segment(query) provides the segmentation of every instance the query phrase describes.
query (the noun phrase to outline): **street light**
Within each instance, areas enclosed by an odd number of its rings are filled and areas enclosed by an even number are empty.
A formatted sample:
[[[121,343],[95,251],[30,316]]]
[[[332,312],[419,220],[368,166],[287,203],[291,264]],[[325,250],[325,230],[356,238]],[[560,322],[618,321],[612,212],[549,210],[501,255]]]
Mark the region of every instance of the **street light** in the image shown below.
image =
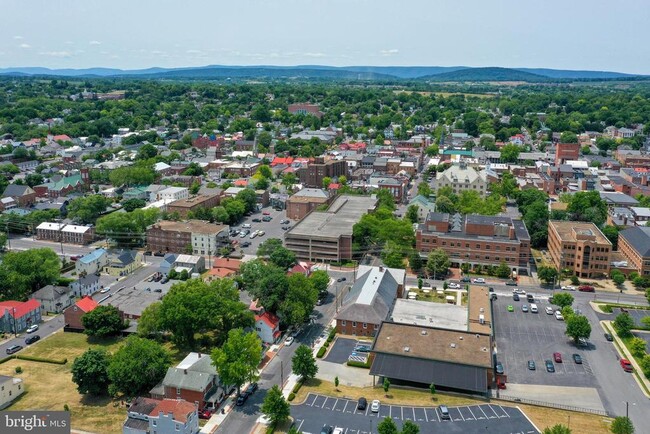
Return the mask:
[[[626,418],[629,419],[629,401],[625,401],[626,405]],[[633,402],[632,405],[634,406],[637,404]]]

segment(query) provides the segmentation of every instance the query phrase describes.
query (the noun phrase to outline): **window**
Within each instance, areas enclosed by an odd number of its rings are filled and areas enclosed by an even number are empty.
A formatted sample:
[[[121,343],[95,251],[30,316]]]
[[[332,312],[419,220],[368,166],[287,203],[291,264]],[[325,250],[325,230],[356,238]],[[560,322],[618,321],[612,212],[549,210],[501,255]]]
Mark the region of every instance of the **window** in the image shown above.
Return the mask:
[[[362,325],[363,327],[363,329],[367,329],[367,323],[364,322]]]
[[[180,424],[175,424],[175,429],[176,431],[180,431]]]
[[[157,422],[156,420],[152,420],[152,424],[155,428],[157,426]]]
[[[481,245],[480,244],[476,244],[476,249],[480,249],[481,247]]]
[[[352,324],[353,327],[356,327],[357,325],[356,321],[353,321]]]
[[[177,387],[176,390],[177,395],[180,395],[181,393],[181,388],[179,387]]]
[[[379,329],[379,325],[377,324],[375,324],[374,327],[375,330],[378,330]]]
[[[341,321],[341,326],[346,326],[346,321],[344,320]]]

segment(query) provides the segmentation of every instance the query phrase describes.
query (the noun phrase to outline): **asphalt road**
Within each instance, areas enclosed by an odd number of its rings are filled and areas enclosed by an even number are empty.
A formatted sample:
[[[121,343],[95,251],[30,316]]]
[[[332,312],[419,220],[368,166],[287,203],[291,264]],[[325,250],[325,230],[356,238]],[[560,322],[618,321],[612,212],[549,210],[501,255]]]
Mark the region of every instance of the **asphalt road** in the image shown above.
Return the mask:
[[[39,330],[32,334],[28,334],[24,332],[17,335],[17,337],[12,337],[0,343],[0,357],[6,357],[6,349],[14,345],[21,345],[26,348],[25,338],[32,335],[39,335],[43,339],[51,335],[55,332],[63,328],[64,324],[64,320],[63,315],[58,315],[54,317],[47,317],[48,320],[39,324]],[[31,345],[38,345],[38,341],[37,343]],[[20,350],[19,352],[16,354],[20,354]]]
[[[94,247],[81,245],[60,243],[35,239],[31,237],[19,236],[14,235],[10,238],[7,246],[9,250],[16,250],[20,251],[25,250],[45,247],[50,248],[56,253],[67,257],[71,256],[84,255],[95,249]]]

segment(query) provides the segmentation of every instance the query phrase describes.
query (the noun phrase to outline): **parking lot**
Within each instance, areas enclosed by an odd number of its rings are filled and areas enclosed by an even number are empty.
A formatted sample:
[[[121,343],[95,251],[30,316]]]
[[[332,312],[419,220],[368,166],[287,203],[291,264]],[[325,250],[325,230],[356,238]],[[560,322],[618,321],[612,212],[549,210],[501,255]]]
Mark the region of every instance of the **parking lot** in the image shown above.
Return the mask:
[[[231,238],[239,242],[235,247],[237,252],[243,249],[245,254],[252,255],[256,254],[259,244],[270,238],[278,238],[284,241],[284,235],[285,231],[281,227],[286,225],[279,223],[286,218],[286,210],[278,211],[270,207],[265,207],[260,211],[255,213],[250,216],[244,217],[240,223],[230,229],[243,230],[242,225],[247,224],[252,225],[249,229],[252,233],[257,230],[265,231],[265,235],[250,239],[250,234],[243,238],[239,236]],[[262,213],[266,213],[273,219],[268,222],[253,222],[253,219],[261,219],[266,215]],[[250,246],[242,248],[240,247],[242,242],[249,242]],[[289,226],[293,226],[295,222],[290,220]]]
[[[637,326],[643,326],[641,319],[645,317],[650,316],[650,311],[642,309],[625,309],[624,311],[620,308],[613,308],[612,311],[614,317],[622,313],[626,313],[630,315],[634,320]]]
[[[493,404],[489,404],[455,407],[449,407],[450,420],[443,420],[436,407],[419,407],[382,404],[378,413],[371,413],[369,403],[365,410],[357,410],[357,401],[334,398],[321,395],[310,394],[302,405],[292,405],[291,412],[299,432],[317,434],[325,424],[343,428],[344,434],[361,434],[376,433],[377,424],[386,417],[391,417],[400,429],[403,422],[409,420],[419,425],[421,434],[434,433],[467,433],[465,434],[492,432],[507,433],[535,433],[539,432],[519,409]]]
[[[566,323],[545,312],[547,305],[556,308],[548,303],[548,297],[534,299],[540,313],[522,312],[522,304],[530,305],[525,296],[520,296],[520,301],[514,301],[511,296],[501,296],[493,302],[496,340],[498,353],[497,360],[503,364],[505,374],[508,382],[519,384],[539,384],[560,386],[597,387],[598,382],[591,369],[590,362],[590,354],[597,349],[593,343],[586,347],[579,347],[570,338],[565,335]],[[554,352],[559,352],[562,357],[562,363],[553,362],[555,373],[546,372],[545,360],[553,360]],[[580,354],[583,364],[575,364],[572,358],[573,353]],[[536,365],[536,370],[529,370],[527,363],[531,359]],[[515,308],[512,313],[506,309],[510,304]]]

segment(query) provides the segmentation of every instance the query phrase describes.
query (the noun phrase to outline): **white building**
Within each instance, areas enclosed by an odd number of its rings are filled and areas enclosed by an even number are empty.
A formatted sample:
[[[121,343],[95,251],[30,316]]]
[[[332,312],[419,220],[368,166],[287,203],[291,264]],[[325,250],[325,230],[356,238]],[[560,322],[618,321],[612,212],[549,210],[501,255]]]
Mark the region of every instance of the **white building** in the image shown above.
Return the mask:
[[[156,200],[158,201],[162,200],[168,203],[176,200],[185,199],[189,197],[189,192],[188,188],[182,187],[168,187],[168,188],[158,191]]]
[[[457,165],[453,165],[443,172],[437,173],[436,184],[436,191],[445,187],[451,187],[453,194],[460,194],[463,190],[476,191],[482,197],[487,196],[488,184],[487,177],[485,171],[477,171],[473,168],[468,166],[462,161]]]
[[[108,254],[106,250],[102,248],[93,251],[85,255],[77,260],[75,267],[77,274],[84,274],[89,275],[100,272],[108,263]]]
[[[0,375],[0,410],[7,407],[25,391],[23,385],[23,380],[19,378],[12,377]]]
[[[75,282],[71,283],[70,287],[72,290],[75,297],[82,297],[93,294],[101,289],[98,276],[94,274],[88,274],[88,275],[81,277]]]

